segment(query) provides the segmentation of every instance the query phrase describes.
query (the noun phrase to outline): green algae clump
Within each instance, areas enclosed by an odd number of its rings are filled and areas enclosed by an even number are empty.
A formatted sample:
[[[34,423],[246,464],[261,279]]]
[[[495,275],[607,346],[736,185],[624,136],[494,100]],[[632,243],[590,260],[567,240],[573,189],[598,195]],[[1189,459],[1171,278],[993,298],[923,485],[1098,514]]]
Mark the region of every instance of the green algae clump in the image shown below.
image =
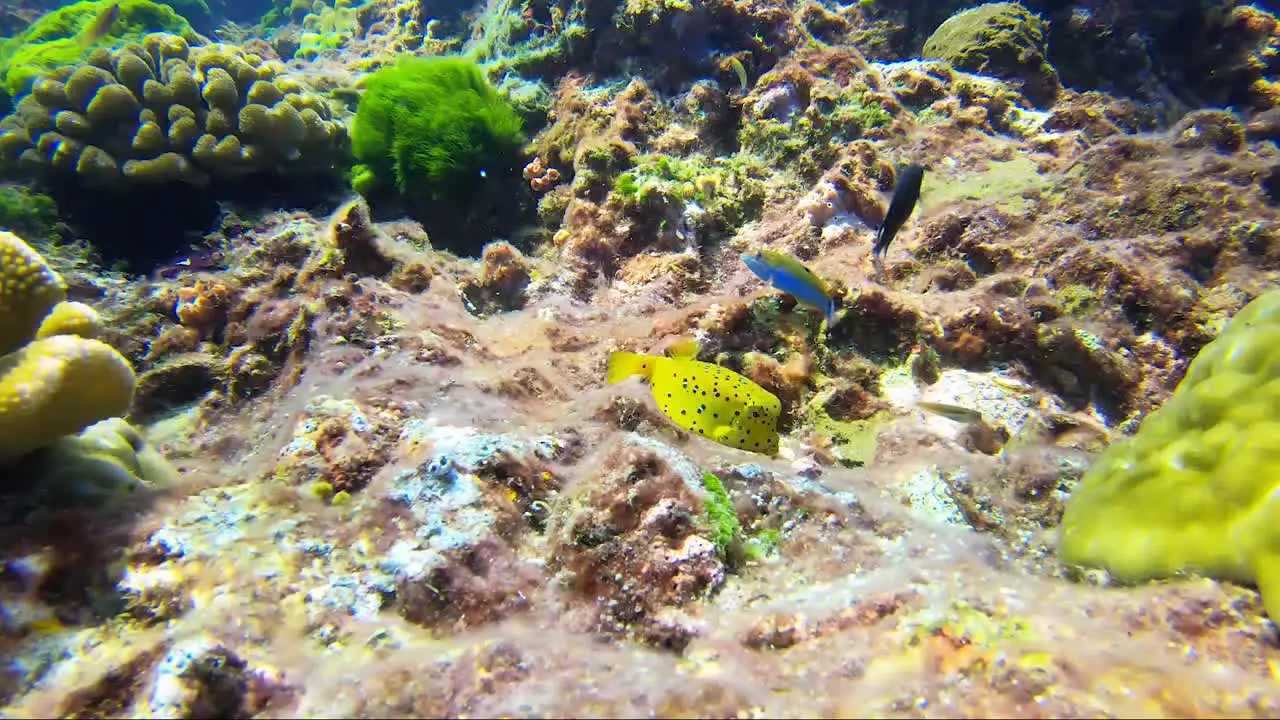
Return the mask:
[[[713,535],[712,541],[718,553],[722,558],[727,557],[733,545],[741,540],[742,528],[731,500],[720,479],[712,473],[703,473],[702,484],[707,493],[704,502],[707,519]]]
[[[381,69],[369,79],[358,106],[352,130],[352,150],[361,164],[354,169],[352,180],[355,189],[363,195],[382,187],[394,187],[402,196],[436,200],[465,195],[479,185],[488,169],[508,165],[523,142],[520,117],[489,83],[475,62],[458,58],[416,58],[405,56],[393,65]]]
[[[1059,545],[1060,557],[1068,564],[1104,568],[1123,581],[1138,581],[1191,573],[1258,584],[1269,616],[1280,619],[1280,449],[1280,291],[1270,291],[1243,308],[1227,326],[1222,335],[1203,348],[1169,402],[1146,418],[1134,438],[1112,445],[1087,472],[1066,504]]]
[[[113,47],[121,44],[140,41],[144,35],[154,32],[165,32],[181,36],[189,42],[195,42],[197,38],[189,23],[168,6],[145,0],[82,0],[44,15],[14,38],[0,41],[0,87],[11,99],[25,94],[38,76],[50,71],[82,62],[95,47]],[[114,3],[119,5],[119,14],[104,36],[91,43],[81,41],[81,33]]]
[[[984,4],[955,14],[942,23],[925,42],[922,52],[923,58],[946,60],[959,69],[1022,82],[1022,90],[1029,100],[1041,106],[1050,105],[1056,99],[1060,86],[1057,72],[1047,60],[1048,23],[1019,3],[1005,2]]]

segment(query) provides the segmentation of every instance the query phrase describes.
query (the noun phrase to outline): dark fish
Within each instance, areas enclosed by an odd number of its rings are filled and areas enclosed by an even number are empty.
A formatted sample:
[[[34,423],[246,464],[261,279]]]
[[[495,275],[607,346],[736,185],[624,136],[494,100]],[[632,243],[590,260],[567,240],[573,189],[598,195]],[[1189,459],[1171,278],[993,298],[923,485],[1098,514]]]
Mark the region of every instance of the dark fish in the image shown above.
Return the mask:
[[[193,272],[221,268],[224,258],[222,252],[215,249],[197,251],[158,267],[154,272],[155,276],[166,279],[173,279],[183,272]]]
[[[120,15],[120,7],[118,2],[113,2],[102,10],[84,29],[80,35],[79,40],[82,45],[89,45],[106,36]]]
[[[924,169],[916,165],[908,165],[899,173],[898,181],[885,217],[877,233],[877,238],[873,250],[873,256],[878,258],[886,252],[890,243],[915,208],[920,193]]]

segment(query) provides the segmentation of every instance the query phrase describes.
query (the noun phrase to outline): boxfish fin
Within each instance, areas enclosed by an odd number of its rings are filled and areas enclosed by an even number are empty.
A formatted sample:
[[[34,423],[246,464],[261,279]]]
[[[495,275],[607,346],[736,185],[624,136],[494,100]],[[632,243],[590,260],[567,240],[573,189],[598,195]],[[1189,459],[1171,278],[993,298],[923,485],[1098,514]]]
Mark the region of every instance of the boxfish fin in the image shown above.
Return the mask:
[[[696,359],[697,355],[700,350],[700,344],[694,337],[683,337],[672,343],[667,349],[667,353],[670,357],[678,359]]]
[[[612,384],[633,376],[638,375],[649,377],[652,372],[655,358],[635,353],[618,351],[610,354],[608,362],[607,377],[607,383]]]
[[[713,433],[713,439],[720,444],[731,445],[728,441],[734,430],[731,425],[721,425],[716,427]]]

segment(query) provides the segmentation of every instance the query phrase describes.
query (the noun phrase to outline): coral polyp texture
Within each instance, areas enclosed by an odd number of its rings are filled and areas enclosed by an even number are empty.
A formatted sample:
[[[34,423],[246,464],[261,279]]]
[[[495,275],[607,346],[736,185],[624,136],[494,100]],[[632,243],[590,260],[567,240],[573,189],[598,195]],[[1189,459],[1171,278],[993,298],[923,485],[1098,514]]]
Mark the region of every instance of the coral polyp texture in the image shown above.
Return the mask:
[[[1204,346],[1170,400],[1145,419],[1134,438],[1111,446],[1091,467],[1065,507],[1060,552],[1065,562],[1104,567],[1120,579],[1135,581],[1187,572],[1258,584],[1272,619],[1280,617],[1280,453],[1280,291],[1270,291],[1237,312],[1219,338]]]
[[[42,76],[16,105],[14,113],[0,122],[0,162],[42,177],[69,179],[92,188],[123,188],[162,183],[189,183],[197,186],[253,175],[305,176],[331,172],[342,157],[346,142],[345,126],[333,119],[328,102],[282,72],[282,65],[230,46],[211,45],[192,48],[182,37],[165,34],[154,34],[115,50],[96,49],[84,63]]]
[[[10,233],[0,231],[0,306],[3,310],[0,364],[0,461],[11,460],[48,445],[61,436],[75,433],[100,420],[127,414],[132,400],[135,378],[129,363],[111,346],[91,336],[100,333],[100,321],[85,305],[65,302],[65,282],[23,240]]]

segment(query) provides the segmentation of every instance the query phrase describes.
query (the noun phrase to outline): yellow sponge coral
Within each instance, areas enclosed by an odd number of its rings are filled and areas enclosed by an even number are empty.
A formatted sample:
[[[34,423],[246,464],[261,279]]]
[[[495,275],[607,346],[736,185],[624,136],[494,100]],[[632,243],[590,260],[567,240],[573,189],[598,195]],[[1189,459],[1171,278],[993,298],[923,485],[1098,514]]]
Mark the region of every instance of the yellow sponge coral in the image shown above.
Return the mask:
[[[66,297],[66,287],[61,277],[51,269],[39,255],[22,240],[12,233],[0,231],[0,355],[11,352],[35,337],[42,320],[49,311]]]
[[[100,341],[69,335],[59,335],[35,341],[0,359],[0,459],[16,457],[44,446],[60,436],[76,432],[99,420],[127,413],[131,403],[135,377],[127,361],[109,345]]]
[[[91,425],[78,434],[65,436],[36,452],[26,456],[17,464],[16,471],[30,480],[30,492],[25,494],[18,506],[25,504],[32,510],[86,504],[101,508],[129,498],[136,492],[145,488],[160,488],[174,485],[181,477],[156,449],[144,442],[137,430],[120,418],[111,418]]]
[[[1280,290],[1276,290],[1255,299],[1235,316],[1219,337],[1204,348],[1167,404],[1146,418],[1135,437],[1112,446],[1092,466],[1066,504],[1059,545],[1060,557],[1069,564],[1103,567],[1122,580],[1134,581],[1190,573],[1258,584],[1269,616],[1280,619]]]
[[[85,338],[97,338],[103,330],[101,318],[93,308],[82,303],[70,301],[64,301],[55,305],[42,321],[36,335],[37,340],[57,335],[74,335]]]
[[[65,286],[62,280],[31,247],[12,233],[0,233],[0,461],[13,460],[103,419],[124,415],[130,408],[135,382],[134,374],[126,359],[108,344],[89,338],[102,328],[96,313],[82,304],[65,302]]]

